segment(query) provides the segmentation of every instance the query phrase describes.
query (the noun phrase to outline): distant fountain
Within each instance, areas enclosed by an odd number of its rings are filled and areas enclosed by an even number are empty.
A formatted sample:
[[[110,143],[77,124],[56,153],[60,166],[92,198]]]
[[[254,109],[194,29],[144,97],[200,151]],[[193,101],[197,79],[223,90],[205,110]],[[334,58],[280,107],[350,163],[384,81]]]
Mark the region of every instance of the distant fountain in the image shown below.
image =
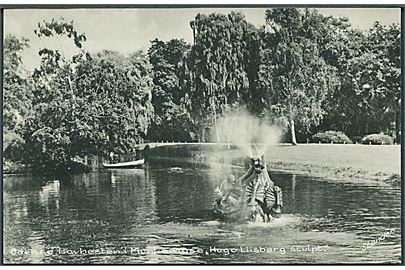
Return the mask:
[[[282,193],[280,188],[270,179],[264,157],[264,153],[269,146],[274,145],[280,141],[282,132],[280,127],[268,124],[264,121],[253,116],[243,111],[229,113],[217,120],[215,135],[220,141],[219,142],[236,146],[241,153],[232,156],[240,156],[250,159],[250,163],[249,170],[243,175],[237,178],[232,175],[228,176],[216,189],[216,194],[215,213],[222,218],[226,219],[241,220],[255,220],[260,219],[266,222],[281,215],[282,201]],[[232,158],[226,160],[222,166],[229,166],[228,162],[232,162]]]

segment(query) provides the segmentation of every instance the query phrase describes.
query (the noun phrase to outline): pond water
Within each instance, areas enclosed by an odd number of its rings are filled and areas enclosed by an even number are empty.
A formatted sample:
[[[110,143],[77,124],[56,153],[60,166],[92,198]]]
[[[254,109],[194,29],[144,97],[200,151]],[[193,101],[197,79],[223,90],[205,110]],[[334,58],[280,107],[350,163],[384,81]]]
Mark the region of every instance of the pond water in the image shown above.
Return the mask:
[[[4,221],[4,263],[103,263],[126,264],[149,263],[193,263],[197,264],[246,263],[270,264],[317,263],[400,263],[400,206],[401,190],[388,185],[375,183],[361,184],[270,172],[271,179],[282,188],[284,197],[284,216],[270,223],[224,223],[214,220],[212,213],[214,189],[227,174],[232,173],[238,176],[245,172],[240,168],[209,167],[182,163],[158,161],[150,163],[144,169],[110,170],[46,179],[41,177],[15,176],[5,176],[3,181]]]

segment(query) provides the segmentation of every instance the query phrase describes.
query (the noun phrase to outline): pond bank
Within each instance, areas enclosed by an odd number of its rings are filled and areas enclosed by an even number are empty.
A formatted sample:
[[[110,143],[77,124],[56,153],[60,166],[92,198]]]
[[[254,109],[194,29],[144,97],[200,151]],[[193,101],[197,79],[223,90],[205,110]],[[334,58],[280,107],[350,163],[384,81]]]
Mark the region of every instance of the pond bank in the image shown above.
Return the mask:
[[[302,174],[318,177],[324,177],[330,179],[341,179],[357,181],[363,180],[380,181],[386,182],[395,185],[400,185],[401,179],[401,148],[399,145],[385,146],[353,145],[331,145],[304,144],[296,146],[273,146],[268,148],[266,152],[266,160],[269,165],[269,169]]]
[[[294,146],[281,144],[267,147],[265,151],[265,160],[270,171],[278,171],[337,180],[343,180],[356,182],[363,181],[376,181],[385,182],[396,186],[401,184],[401,169],[400,165],[401,157],[401,147],[397,145],[371,146],[367,145],[355,145],[301,144]],[[206,163],[217,163],[233,165],[242,167],[246,165],[248,155],[240,150],[235,146],[231,146],[229,150],[227,145],[223,145],[207,144],[207,145],[180,144],[153,148],[150,152],[150,157],[172,160],[178,160],[183,162]],[[30,168],[20,163],[3,160],[3,174],[30,174]]]
[[[401,182],[400,151],[400,146],[379,146],[357,145],[331,145],[303,144],[296,146],[290,146],[286,145],[278,146],[270,146],[265,153],[265,159],[269,170],[299,174],[336,180],[341,180],[357,182],[362,181],[377,181],[389,183],[395,186],[399,186]]]
[[[385,182],[394,185],[400,185],[401,180],[400,155],[400,145],[387,146],[351,145],[302,144],[295,146],[279,144],[267,147],[265,151],[265,160],[270,171],[276,171],[292,173],[337,180],[342,180],[355,182],[364,181],[376,181]],[[154,148],[151,156],[168,159],[177,159],[190,160],[201,163],[219,163],[240,166],[245,166],[248,155],[235,147],[228,149],[222,145],[215,148],[211,145],[207,146],[203,146],[178,145]]]
[[[16,162],[8,160],[3,160],[3,174],[18,175],[22,175],[29,174],[31,170],[28,166],[19,162]]]
[[[5,159],[3,162],[3,175],[50,175],[60,173],[83,173],[88,172],[92,169],[89,166],[79,162],[71,162],[65,165],[58,168],[50,168],[46,167],[36,168],[18,161],[13,161]]]
[[[315,177],[320,177],[335,180],[362,181],[366,182],[369,181],[378,181],[388,183],[395,186],[400,186],[401,180],[400,174],[379,172],[375,173],[366,171],[361,169],[357,169],[352,167],[344,167],[322,166],[318,164],[301,163],[287,162],[283,161],[279,161],[274,163],[268,163],[269,170],[275,171],[298,174]]]

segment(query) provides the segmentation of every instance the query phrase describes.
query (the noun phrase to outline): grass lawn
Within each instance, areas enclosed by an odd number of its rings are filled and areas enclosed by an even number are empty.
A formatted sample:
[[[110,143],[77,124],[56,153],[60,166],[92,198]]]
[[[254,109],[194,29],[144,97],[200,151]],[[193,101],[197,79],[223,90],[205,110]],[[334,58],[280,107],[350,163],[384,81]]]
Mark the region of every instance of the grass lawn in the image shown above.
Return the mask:
[[[330,178],[343,179],[375,180],[388,182],[396,185],[400,184],[401,166],[401,147],[398,145],[387,145],[383,146],[373,145],[366,145],[308,144],[301,144],[296,146],[284,145],[274,146],[268,147],[265,154],[265,158],[270,170],[276,170],[285,171]]]
[[[267,147],[265,153],[265,161],[270,171],[281,171],[331,179],[337,179],[359,181],[366,181],[373,180],[382,181],[396,185],[400,184],[401,166],[401,147],[398,145],[370,145],[352,144],[348,145],[336,144],[300,144],[295,146],[284,144],[286,145],[276,145]],[[220,150],[217,154],[212,156],[211,161],[216,161],[221,160],[226,163],[230,162],[236,165],[242,165],[247,156],[241,151],[235,150]]]
[[[365,145],[355,144],[351,145],[323,144],[301,144],[296,146],[283,145],[281,146],[272,146],[268,148],[265,155],[266,161],[273,163],[279,161],[299,163],[308,163],[321,166],[342,167],[351,167],[356,169],[363,170],[373,173],[383,172],[400,174],[401,150],[399,145],[387,145],[383,146],[375,145]]]

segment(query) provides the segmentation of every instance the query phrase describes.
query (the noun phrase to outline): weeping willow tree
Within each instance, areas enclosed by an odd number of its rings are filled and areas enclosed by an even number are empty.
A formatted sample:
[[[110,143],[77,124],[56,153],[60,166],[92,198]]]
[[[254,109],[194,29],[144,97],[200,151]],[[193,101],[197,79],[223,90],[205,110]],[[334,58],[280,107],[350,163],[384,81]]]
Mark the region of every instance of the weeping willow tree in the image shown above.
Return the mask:
[[[208,128],[212,128],[216,130],[217,121],[218,117],[222,115],[234,106],[244,104],[244,97],[249,96],[249,89],[256,73],[254,65],[255,63],[251,57],[258,46],[254,46],[257,42],[257,29],[252,25],[247,22],[242,14],[233,12],[229,15],[217,14],[206,15],[198,14],[190,24],[193,31],[194,40],[194,44],[188,58],[188,64],[190,73],[191,87],[191,111],[194,119],[199,123],[196,125],[200,127],[200,141],[205,139],[204,131]],[[216,140],[220,142],[219,133],[216,133]]]

